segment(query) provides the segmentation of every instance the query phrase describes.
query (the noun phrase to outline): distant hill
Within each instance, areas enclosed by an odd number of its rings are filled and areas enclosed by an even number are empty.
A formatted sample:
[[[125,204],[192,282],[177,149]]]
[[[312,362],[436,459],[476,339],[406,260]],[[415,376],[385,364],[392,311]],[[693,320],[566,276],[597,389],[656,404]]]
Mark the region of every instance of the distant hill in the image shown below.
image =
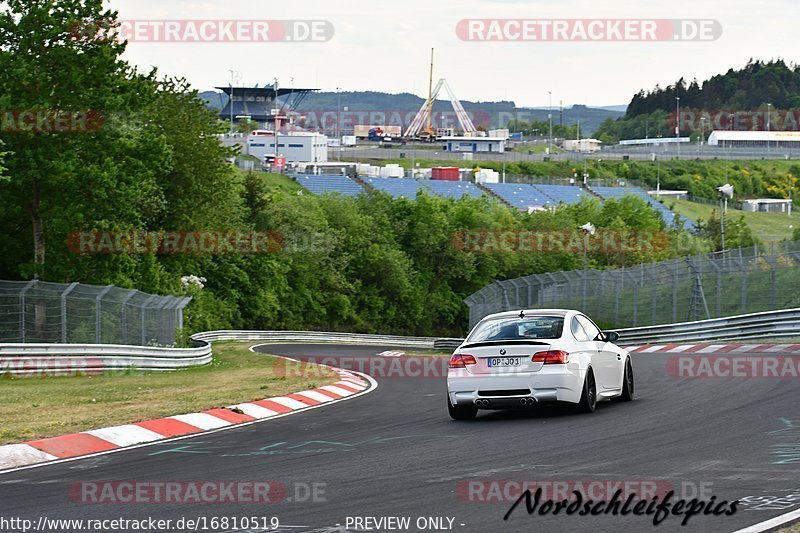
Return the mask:
[[[766,110],[771,109],[775,114],[771,126],[775,130],[799,130],[794,110],[800,107],[800,65],[788,65],[782,60],[765,62],[751,60],[740,70],[729,69],[726,73],[713,76],[701,83],[694,79],[689,83],[683,78],[663,88],[658,85],[650,91],[641,90],[634,94],[623,118],[603,122],[596,135],[607,143],[613,143],[620,139],[628,139],[674,135],[676,125],[680,124],[682,135],[709,133],[712,128],[729,127],[728,118],[732,113],[735,117],[734,129],[765,129]],[[680,98],[681,120],[676,120],[678,98]],[[699,119],[700,115],[709,118],[703,124]]]
[[[371,91],[358,92],[322,92],[309,94],[297,109],[301,112],[312,113],[334,112],[338,109],[346,107],[349,113],[362,111],[407,116],[418,111],[424,102],[424,98],[408,93],[391,94]],[[462,99],[461,104],[472,117],[476,125],[481,125],[487,128],[505,127],[510,120],[516,119],[523,122],[546,121],[548,110],[541,108],[518,108],[513,101],[474,102]],[[616,119],[624,114],[624,106],[609,106],[609,108],[594,108],[581,105],[576,105],[562,109],[553,108],[553,125],[571,126],[580,121],[582,132],[586,135],[591,135],[605,119]],[[208,107],[214,109],[222,109],[228,100],[222,92],[212,91],[200,92],[200,97],[206,101]],[[450,102],[445,100],[438,100],[434,103],[433,116],[438,118],[443,113],[452,120],[453,111]]]
[[[724,108],[734,110],[753,110],[771,103],[774,109],[793,109],[800,106],[800,66],[790,66],[781,60],[766,62],[750,60],[745,67],[740,70],[729,69],[725,74],[715,75],[701,84],[695,79],[688,83],[682,78],[664,88],[657,86],[646,94],[643,89],[633,96],[627,110],[626,117],[634,117],[638,115],[650,113],[656,110],[671,111],[675,109],[677,97],[680,97],[680,104],[683,108],[712,110]]]

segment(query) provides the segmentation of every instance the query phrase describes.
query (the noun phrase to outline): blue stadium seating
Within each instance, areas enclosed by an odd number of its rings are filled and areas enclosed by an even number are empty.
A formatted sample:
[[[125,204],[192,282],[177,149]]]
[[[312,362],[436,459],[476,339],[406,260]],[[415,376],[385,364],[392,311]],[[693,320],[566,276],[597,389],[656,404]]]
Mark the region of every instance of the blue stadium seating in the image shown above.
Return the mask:
[[[363,187],[348,177],[337,175],[299,175],[295,177],[297,183],[309,191],[315,194],[334,193],[338,193],[344,196],[357,196],[363,192]]]
[[[427,189],[431,195],[435,195],[458,199],[465,195],[475,198],[479,198],[485,194],[482,190],[478,188],[475,184],[467,182],[438,180],[424,180],[423,187]]]
[[[483,191],[473,184],[468,182],[463,182],[436,180],[419,180],[407,178],[366,178],[364,182],[380,191],[386,192],[395,198],[405,198],[414,199],[420,190],[426,189],[431,195],[448,197],[457,199],[465,195],[478,198],[483,195]]]
[[[571,204],[579,202],[582,198],[591,198],[592,196],[581,188],[580,187],[565,185],[554,185],[534,184],[533,187],[537,189],[557,203],[562,202],[566,204]]]
[[[592,196],[587,191],[577,186],[512,183],[484,183],[485,187],[514,207],[526,210],[530,207],[554,207],[561,203],[571,204]],[[415,199],[420,190],[427,190],[430,194],[457,199],[465,195],[476,198],[480,197],[485,193],[473,183],[458,181],[430,180],[420,180],[405,178],[365,178],[367,185],[389,194],[395,198],[404,198]],[[364,192],[364,188],[358,183],[347,177],[335,175],[298,175],[295,179],[302,186],[314,194],[339,193],[345,196],[356,196]],[[620,198],[626,195],[632,195],[643,199],[661,214],[668,225],[674,225],[675,214],[664,205],[641,189],[634,187],[613,187],[595,186],[590,189],[603,199]],[[696,225],[690,220],[685,221],[686,228],[693,229]]]
[[[529,207],[540,207],[555,206],[558,202],[550,198],[537,188],[529,184],[511,183],[484,183],[485,187],[513,206],[522,209],[526,209]]]
[[[620,198],[626,195],[632,195],[643,199],[647,202],[657,211],[661,213],[667,225],[673,226],[675,222],[675,214],[663,204],[651,196],[642,189],[634,187],[617,187],[595,186],[589,188],[604,199]],[[686,229],[695,229],[695,224],[684,217]]]

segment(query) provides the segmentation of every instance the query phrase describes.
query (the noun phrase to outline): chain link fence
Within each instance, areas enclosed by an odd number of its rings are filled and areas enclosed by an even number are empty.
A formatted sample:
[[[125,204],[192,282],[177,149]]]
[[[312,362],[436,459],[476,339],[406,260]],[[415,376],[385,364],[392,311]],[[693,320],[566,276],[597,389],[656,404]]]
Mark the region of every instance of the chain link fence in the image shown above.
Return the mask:
[[[95,286],[76,283],[63,284],[33,281],[0,281],[0,343],[50,343],[117,344],[152,346],[171,346],[175,344],[177,330],[183,329],[183,309],[192,298],[184,296],[158,296],[112,286]]]
[[[800,241],[773,243],[768,248],[748,247],[717,253],[611,270],[579,270],[547,273],[494,282],[464,299],[469,308],[470,328],[488,314],[516,309],[556,308],[577,309],[592,317],[601,327],[614,328],[645,326],[722,317],[748,313],[800,307]]]

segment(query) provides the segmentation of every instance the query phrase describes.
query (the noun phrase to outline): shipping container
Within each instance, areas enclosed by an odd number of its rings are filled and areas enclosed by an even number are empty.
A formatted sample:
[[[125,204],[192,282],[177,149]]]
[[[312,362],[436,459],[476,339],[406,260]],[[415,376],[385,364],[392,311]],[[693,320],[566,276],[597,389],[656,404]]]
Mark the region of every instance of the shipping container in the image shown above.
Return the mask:
[[[459,169],[456,167],[436,167],[431,169],[431,179],[436,180],[459,181]]]

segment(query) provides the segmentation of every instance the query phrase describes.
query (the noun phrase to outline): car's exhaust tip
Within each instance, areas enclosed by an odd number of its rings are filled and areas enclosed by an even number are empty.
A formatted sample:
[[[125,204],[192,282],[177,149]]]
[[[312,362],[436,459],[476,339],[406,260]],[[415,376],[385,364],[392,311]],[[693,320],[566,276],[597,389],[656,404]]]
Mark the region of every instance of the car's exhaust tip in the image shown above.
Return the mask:
[[[489,407],[490,403],[490,401],[486,399],[476,399],[475,402],[476,406],[481,407]]]
[[[536,398],[529,397],[531,398],[521,398],[520,400],[520,404],[524,406],[532,406],[536,404],[537,402]]]

